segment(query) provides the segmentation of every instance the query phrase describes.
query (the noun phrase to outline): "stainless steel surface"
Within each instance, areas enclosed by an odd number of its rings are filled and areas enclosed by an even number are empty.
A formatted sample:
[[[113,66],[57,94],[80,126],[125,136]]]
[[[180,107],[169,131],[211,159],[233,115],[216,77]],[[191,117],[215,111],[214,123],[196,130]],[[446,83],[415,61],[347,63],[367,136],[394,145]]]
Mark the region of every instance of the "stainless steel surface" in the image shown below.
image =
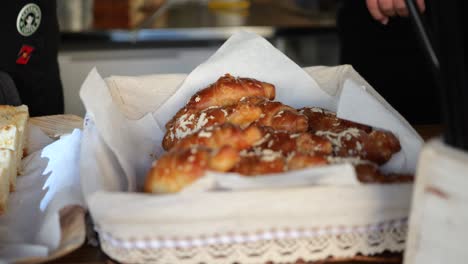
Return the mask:
[[[92,9],[94,0],[63,0],[61,1],[57,1],[57,11],[59,24],[61,31],[75,32],[79,32],[88,30],[92,28],[93,17],[93,13]]]

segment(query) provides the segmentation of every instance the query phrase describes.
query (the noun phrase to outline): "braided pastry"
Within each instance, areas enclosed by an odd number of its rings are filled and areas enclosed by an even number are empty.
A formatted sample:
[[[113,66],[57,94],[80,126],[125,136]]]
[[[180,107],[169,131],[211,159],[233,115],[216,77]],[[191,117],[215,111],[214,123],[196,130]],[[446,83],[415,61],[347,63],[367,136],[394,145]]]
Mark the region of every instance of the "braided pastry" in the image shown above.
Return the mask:
[[[175,149],[162,155],[162,157],[154,163],[146,178],[144,186],[145,192],[156,193],[171,193],[179,191],[205,174],[206,170],[211,170],[225,172],[229,170],[239,162],[239,152],[228,145],[215,150],[201,146],[195,146],[190,148],[180,149]]]
[[[300,113],[295,109],[279,102],[265,100],[262,102],[258,102],[256,105],[262,109],[262,114],[261,118],[257,121],[258,125],[267,126],[272,128],[276,130],[282,130],[292,132],[303,132],[307,131],[308,127],[308,120],[306,116]]]
[[[259,107],[249,103],[241,102],[237,104],[223,107],[212,107],[196,112],[190,114],[185,114],[172,121],[172,125],[168,126],[166,133],[163,139],[163,148],[167,150],[171,149],[180,139],[199,131],[204,128],[219,124],[229,123],[245,127],[249,125],[256,120],[259,119],[262,113]]]
[[[361,124],[346,120],[338,118],[335,113],[316,107],[307,107],[299,109],[299,113],[304,114],[308,119],[308,130],[312,132],[319,131],[328,130],[326,131],[340,132],[350,128],[356,128],[368,132],[372,131],[372,128],[366,125]]]
[[[271,84],[255,80],[256,79],[234,77],[229,74],[226,74],[214,83],[208,87],[197,92],[188,102],[186,106],[189,109],[201,110],[213,106],[224,106],[238,103],[241,98],[246,97],[257,96],[266,98],[272,101],[275,97],[275,87]]]
[[[291,107],[278,102],[273,102],[261,97],[253,96],[255,97],[243,97],[240,101],[235,104],[224,106],[214,106],[195,112],[188,112],[170,121],[166,126],[167,130],[163,140],[163,148],[167,150],[171,149],[180,139],[196,132],[205,127],[212,126],[216,124],[231,123],[242,127],[246,127],[252,123],[258,126],[267,126],[277,130],[282,130],[292,132],[303,132],[307,131],[308,125],[307,117]]]
[[[327,130],[314,132],[316,135],[321,136],[329,140],[333,144],[334,155],[341,157],[357,157],[374,162],[380,165],[388,161],[394,153],[400,151],[401,147],[399,141],[392,133],[383,131],[373,131],[367,134],[365,131],[355,128],[349,128],[340,132],[334,132]]]
[[[369,126],[338,118],[336,114],[320,108],[312,107],[305,107],[298,111],[308,117],[308,130],[316,135],[329,139],[333,146],[334,155],[341,157],[357,157],[374,162],[380,165],[385,163],[391,158],[393,154],[401,150],[399,140],[390,132],[374,130]]]
[[[229,123],[226,123],[222,125],[218,125],[206,128],[196,133],[182,139],[173,147],[182,149],[191,147],[192,146],[203,146],[208,148],[215,149],[225,146],[229,146],[238,151],[249,148],[256,142],[262,138],[262,134],[259,128],[255,127],[249,127],[244,130],[237,126]]]
[[[265,150],[254,149],[250,151],[244,151],[240,153],[240,161],[233,167],[231,171],[247,176],[252,176],[273,173],[278,173],[282,172],[286,170],[286,163],[284,158],[281,153]]]
[[[145,192],[164,193],[177,192],[205,174],[209,170],[224,172],[234,172],[247,176],[263,175],[301,169],[309,167],[340,163],[350,163],[355,167],[358,179],[364,183],[375,183],[406,182],[412,179],[411,175],[383,174],[378,168],[402,148],[396,136],[386,131],[375,130],[369,126],[338,118],[335,113],[315,107],[307,107],[297,110],[280,102],[272,101],[275,96],[275,87],[271,84],[247,78],[236,78],[227,74],[208,87],[196,93],[188,102],[166,125],[167,131],[163,139],[162,145],[167,152],[154,164],[146,179]]]
[[[304,132],[302,133],[289,133],[285,131],[278,131],[268,127],[263,127],[261,128],[263,136],[262,139],[256,142],[254,146],[259,147],[263,149],[270,149],[274,151],[280,152],[286,156],[292,152],[298,152],[308,154],[328,155],[332,153],[332,145],[329,140],[322,137],[317,136],[311,133]]]
[[[181,116],[185,114],[189,115],[209,107],[218,106],[226,106],[238,103],[241,98],[246,97],[257,96],[272,100],[275,98],[275,87],[271,84],[253,79],[247,78],[234,77],[229,74],[225,74],[225,75],[217,80],[217,81],[206,88],[199,91],[191,97],[185,107],[178,111],[174,118],[166,124],[166,130],[173,125],[172,123]]]

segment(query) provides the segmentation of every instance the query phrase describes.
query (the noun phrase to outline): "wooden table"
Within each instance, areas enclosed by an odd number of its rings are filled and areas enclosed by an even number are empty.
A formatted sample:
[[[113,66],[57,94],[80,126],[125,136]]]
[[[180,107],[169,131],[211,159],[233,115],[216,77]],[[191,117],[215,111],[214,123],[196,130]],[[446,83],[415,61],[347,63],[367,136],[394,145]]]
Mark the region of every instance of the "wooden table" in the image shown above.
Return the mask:
[[[94,247],[85,244],[82,247],[68,255],[51,262],[49,263],[84,263],[88,264],[101,263],[118,263],[113,261],[102,252],[98,247]],[[354,264],[385,263],[402,263],[402,253],[394,253],[386,252],[382,254],[374,256],[358,256],[352,259],[354,260],[346,259],[339,259],[317,262],[312,263],[332,263]],[[439,125],[424,125],[415,127],[422,137],[426,140],[440,135],[442,130]],[[300,260],[296,263],[311,263],[313,262],[305,262]]]

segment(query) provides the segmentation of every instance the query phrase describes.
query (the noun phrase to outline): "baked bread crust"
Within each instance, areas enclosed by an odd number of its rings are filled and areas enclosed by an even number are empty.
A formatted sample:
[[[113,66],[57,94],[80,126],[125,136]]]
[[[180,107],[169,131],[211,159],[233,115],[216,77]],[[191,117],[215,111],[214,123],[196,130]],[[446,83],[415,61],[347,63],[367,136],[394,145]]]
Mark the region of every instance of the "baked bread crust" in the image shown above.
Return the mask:
[[[153,166],[147,177],[145,184],[145,192],[168,193],[179,191],[204,175],[206,171],[235,172],[245,176],[257,176],[331,164],[350,163],[355,167],[358,179],[364,183],[387,183],[408,181],[412,179],[407,175],[383,175],[378,167],[386,162],[401,149],[398,138],[390,132],[375,129],[369,126],[338,118],[335,113],[317,107],[308,107],[297,109],[273,100],[275,94],[274,85],[247,78],[236,78],[227,74],[213,84],[195,94],[189,101],[166,125],[167,131],[162,142],[163,148],[167,151]]]

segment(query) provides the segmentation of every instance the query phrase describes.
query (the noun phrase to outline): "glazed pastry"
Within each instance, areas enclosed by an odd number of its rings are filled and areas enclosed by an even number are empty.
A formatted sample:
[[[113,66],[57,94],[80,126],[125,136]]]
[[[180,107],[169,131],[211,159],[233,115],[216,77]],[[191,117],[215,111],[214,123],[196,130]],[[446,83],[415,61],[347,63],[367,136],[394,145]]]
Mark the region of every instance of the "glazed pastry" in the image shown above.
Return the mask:
[[[253,96],[255,97],[244,97],[236,104],[225,106],[215,106],[204,109],[200,111],[190,111],[170,121],[166,126],[167,130],[163,140],[163,149],[168,150],[182,138],[194,133],[205,127],[208,127],[216,124],[231,123],[239,126],[243,128],[253,123],[258,126],[267,126],[277,130],[293,132],[303,132],[307,131],[308,125],[307,117],[291,107],[278,102],[273,102],[261,97]]]
[[[204,109],[215,106],[226,106],[236,104],[244,97],[259,96],[272,101],[275,97],[275,87],[271,84],[248,78],[234,77],[229,74],[225,74],[225,75],[217,80],[217,81],[206,88],[199,91],[191,97],[185,107],[178,111],[174,118],[166,124],[166,129],[168,129],[173,125],[172,123],[181,116],[185,114],[189,115]]]
[[[155,193],[170,193],[179,191],[201,177],[209,170],[221,172],[235,172],[245,176],[253,176],[277,173],[336,163],[350,163],[355,167],[358,180],[364,183],[382,183],[405,182],[413,180],[410,175],[384,174],[379,170],[379,166],[390,160],[401,148],[398,138],[390,132],[373,129],[369,126],[338,118],[335,113],[317,107],[307,107],[297,110],[280,102],[274,101],[275,87],[271,84],[247,78],[237,78],[227,74],[208,87],[196,93],[188,102],[166,125],[167,131],[162,141],[163,148],[167,151],[153,166],[147,177],[145,184],[145,191]]]
[[[372,128],[369,126],[338,118],[335,113],[331,112],[327,110],[316,107],[307,107],[299,109],[299,113],[304,114],[308,119],[308,130],[312,132],[319,131],[327,131],[340,132],[345,130],[349,128],[356,128],[362,130],[366,132],[371,132]]]
[[[295,152],[288,156],[287,160],[287,164],[288,170],[297,170],[310,167],[321,166],[328,164],[328,162],[327,157],[308,153],[310,154]]]
[[[277,102],[269,101],[265,100],[256,104],[262,109],[262,117],[256,122],[260,125],[270,127],[276,130],[280,130],[292,132],[306,132],[308,128],[308,121],[307,117],[299,112],[293,108],[284,104]]]
[[[219,124],[229,123],[237,125],[241,127],[246,127],[256,120],[259,119],[262,113],[259,107],[249,103],[241,103],[243,102],[234,105],[223,107],[212,107],[196,112],[189,114],[185,114],[172,121],[172,125],[168,127],[162,143],[165,150],[171,149],[179,140],[204,128]]]
[[[193,146],[201,146],[213,149],[217,149],[227,145],[238,151],[252,147],[254,144],[262,138],[262,133],[259,128],[253,126],[243,129],[235,125],[228,123],[223,124],[210,127],[203,129],[196,133],[181,139],[174,147],[174,149],[182,149],[189,148]]]
[[[158,160],[154,164],[147,176],[144,187],[145,192],[156,193],[173,193],[181,190],[192,183],[199,178],[204,175],[207,170],[211,170],[224,172],[228,171],[238,163],[239,159],[239,152],[229,146],[225,146],[217,150],[213,150],[202,146],[197,146],[183,149],[175,149],[166,153]]]
[[[278,173],[282,172],[286,170],[286,162],[284,157],[281,153],[265,149],[256,148],[249,150],[245,150],[240,153],[240,161],[235,165],[231,171],[247,176],[252,176],[273,173]]]
[[[339,157],[357,157],[374,162],[380,165],[390,160],[393,154],[397,153],[401,148],[399,141],[391,132],[381,131],[373,131],[369,133],[366,132],[357,128],[349,128],[340,132],[335,132],[327,130],[320,130],[315,132],[316,135],[326,138],[332,143],[334,154]]]
[[[388,161],[394,153],[400,151],[401,147],[397,138],[390,132],[385,131],[373,130],[372,127],[346,120],[338,118],[335,113],[316,107],[305,107],[298,111],[308,117],[308,131],[327,139],[332,143],[335,156],[344,157],[357,157],[374,162],[380,165]]]
[[[275,98],[275,87],[271,84],[255,80],[250,78],[234,77],[229,74],[225,74],[225,75],[217,80],[217,81],[206,88],[197,92],[188,102],[186,106],[189,109],[201,110],[213,106],[223,106],[235,104],[239,102],[241,98],[246,97],[257,96],[272,100]]]
[[[328,155],[333,153],[332,145],[330,141],[322,137],[317,136],[311,133],[304,132],[302,133],[289,133],[285,131],[279,131],[266,127],[262,127],[261,129],[263,137],[253,145],[263,149],[269,149],[280,152],[284,155],[288,155],[292,152],[297,152],[307,154]]]

